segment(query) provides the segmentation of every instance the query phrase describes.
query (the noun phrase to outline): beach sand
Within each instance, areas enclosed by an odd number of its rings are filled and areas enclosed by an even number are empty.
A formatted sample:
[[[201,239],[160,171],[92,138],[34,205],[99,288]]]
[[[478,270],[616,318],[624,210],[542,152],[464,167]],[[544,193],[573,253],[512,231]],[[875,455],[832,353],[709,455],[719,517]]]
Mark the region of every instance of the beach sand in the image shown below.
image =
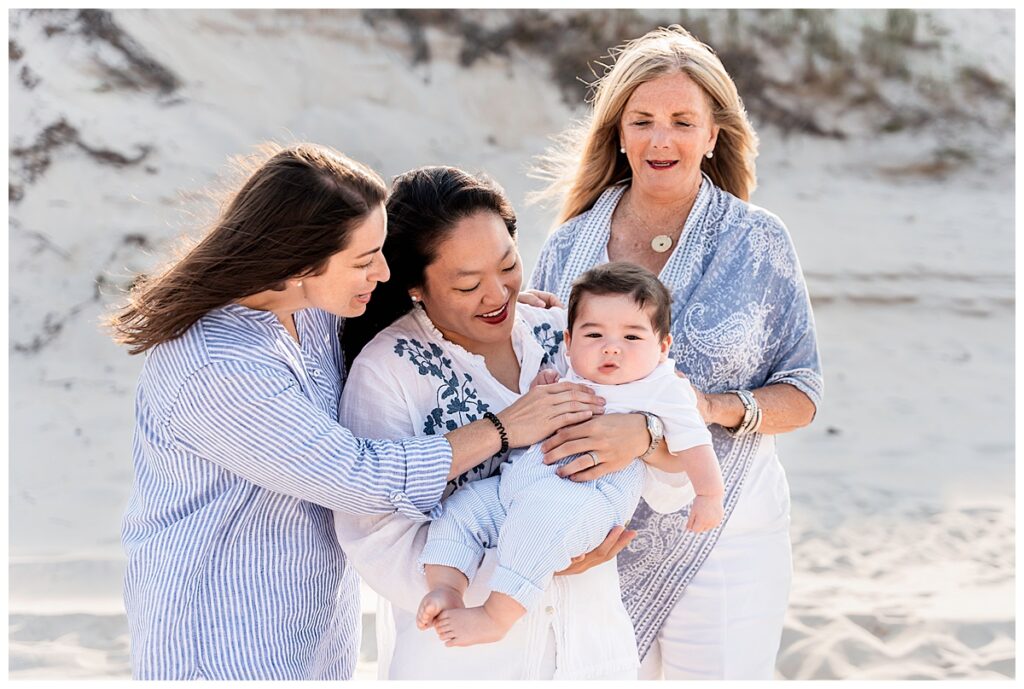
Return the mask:
[[[97,59],[115,59],[64,34],[44,35],[41,19],[22,19],[11,31],[40,85],[12,79],[11,146],[31,143],[43,127],[65,117],[91,147],[109,146],[130,155],[144,144],[153,149],[139,165],[102,165],[73,144],[56,148],[11,212],[11,387],[10,679],[127,679],[128,635],[120,597],[119,521],[133,477],[129,456],[134,381],[142,361],[125,355],[95,328],[98,318],[113,302],[113,285],[152,265],[182,228],[223,159],[266,137],[303,138],[334,144],[390,176],[414,165],[445,162],[487,171],[504,184],[519,213],[523,264],[531,268],[549,225],[550,212],[524,205],[527,164],[574,114],[552,85],[536,79],[546,65],[518,51],[461,68],[457,40],[428,29],[433,61],[410,69],[401,33],[372,35],[357,14],[310,29],[292,15],[276,22],[241,13],[118,12],[120,24],[186,83],[167,103],[143,90],[99,89]],[[911,132],[836,141],[760,128],[759,188],[752,200],[783,217],[794,239],[812,296],[826,385],[825,401],[811,427],[779,437],[779,454],[791,484],[794,580],[776,672],[781,679],[1011,678],[1015,676],[1014,270],[1013,131],[980,129],[972,134],[984,155],[946,167],[929,165],[938,136]],[[1006,39],[989,14],[971,12],[958,31],[987,38],[969,45],[1006,54]],[[360,679],[376,676],[372,595],[366,595]],[[304,81],[292,79],[297,65],[347,65]],[[339,89],[310,95],[310,85],[336,75]]]

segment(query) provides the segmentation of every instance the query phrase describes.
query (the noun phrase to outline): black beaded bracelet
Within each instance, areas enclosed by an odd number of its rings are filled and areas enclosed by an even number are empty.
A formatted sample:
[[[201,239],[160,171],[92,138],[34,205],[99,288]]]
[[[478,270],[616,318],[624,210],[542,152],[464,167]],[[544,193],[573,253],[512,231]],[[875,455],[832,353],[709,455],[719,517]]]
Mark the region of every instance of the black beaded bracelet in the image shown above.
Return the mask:
[[[509,448],[508,436],[504,427],[500,420],[494,413],[487,411],[482,415],[493,424],[499,433],[501,440],[501,448],[498,454],[504,454],[508,452]]]

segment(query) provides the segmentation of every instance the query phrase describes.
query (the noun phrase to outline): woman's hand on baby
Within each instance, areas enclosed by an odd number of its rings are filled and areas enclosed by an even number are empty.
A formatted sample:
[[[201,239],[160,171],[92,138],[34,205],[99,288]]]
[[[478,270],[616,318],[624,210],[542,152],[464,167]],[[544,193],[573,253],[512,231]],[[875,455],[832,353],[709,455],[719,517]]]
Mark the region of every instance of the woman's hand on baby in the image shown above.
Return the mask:
[[[538,384],[511,405],[497,414],[508,435],[509,446],[514,448],[529,446],[550,436],[563,426],[580,423],[604,412],[605,400],[597,396],[591,388],[577,383],[558,382],[550,384]]]
[[[644,416],[640,414],[609,414],[561,429],[543,443],[541,449],[544,454],[544,463],[549,465],[576,454],[581,455],[558,469],[556,473],[563,478],[567,477],[575,481],[590,481],[624,468],[634,459],[647,450],[650,440]],[[597,456],[596,466],[593,454]]]
[[[569,567],[555,573],[555,576],[577,574],[615,558],[619,552],[625,548],[637,534],[636,530],[628,530],[623,526],[615,526],[601,544],[596,548],[588,553],[572,558]]]
[[[560,301],[556,295],[548,292],[537,290],[526,290],[518,293],[517,302],[540,308],[546,308],[559,307],[564,308],[564,304]]]

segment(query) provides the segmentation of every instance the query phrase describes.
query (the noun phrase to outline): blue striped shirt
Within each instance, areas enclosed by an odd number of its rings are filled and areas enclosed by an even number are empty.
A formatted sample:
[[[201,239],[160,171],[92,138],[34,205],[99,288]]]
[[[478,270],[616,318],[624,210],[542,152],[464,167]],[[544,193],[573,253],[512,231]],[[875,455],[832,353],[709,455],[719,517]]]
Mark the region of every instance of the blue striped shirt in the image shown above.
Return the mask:
[[[400,513],[422,522],[436,513],[450,467],[452,450],[443,436],[392,441],[357,439],[336,421],[342,380],[337,317],[312,308],[294,314],[300,343],[296,343],[273,314],[233,304],[210,312],[179,338],[151,349],[138,383],[133,451],[135,480],[123,524],[123,542],[128,558],[123,594],[130,627],[132,672],[136,679],[347,679],[353,675],[360,637],[358,580],[335,539],[331,510],[366,515]]]

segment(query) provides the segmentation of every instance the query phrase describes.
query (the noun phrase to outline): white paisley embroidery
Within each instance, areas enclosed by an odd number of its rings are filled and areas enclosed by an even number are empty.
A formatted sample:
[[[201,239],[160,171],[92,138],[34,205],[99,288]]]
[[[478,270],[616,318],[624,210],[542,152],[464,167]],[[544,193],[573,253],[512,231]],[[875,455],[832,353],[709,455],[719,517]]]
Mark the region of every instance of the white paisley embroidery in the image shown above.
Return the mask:
[[[752,272],[756,273],[760,267],[763,261],[767,260],[776,273],[785,279],[794,282],[799,279],[789,253],[787,244],[780,232],[769,223],[765,222],[757,222],[747,233],[747,238],[751,249],[752,259]]]
[[[778,343],[771,329],[766,327],[766,319],[773,309],[771,305],[755,302],[748,303],[743,311],[732,312],[720,322],[707,327],[704,323],[708,306],[698,301],[685,310],[683,326],[692,350],[691,355],[698,353],[706,357],[712,369],[708,371],[700,371],[701,377],[727,387],[739,387],[747,385],[763,366],[766,356]]]
[[[619,559],[619,572],[624,602],[642,597],[648,593],[644,586],[631,584],[649,576],[650,571],[657,568],[657,564],[665,561],[677,550],[680,540],[687,534],[685,527],[689,514],[688,506],[683,512],[669,514],[652,513],[646,528],[640,531],[627,547],[628,556]]]

